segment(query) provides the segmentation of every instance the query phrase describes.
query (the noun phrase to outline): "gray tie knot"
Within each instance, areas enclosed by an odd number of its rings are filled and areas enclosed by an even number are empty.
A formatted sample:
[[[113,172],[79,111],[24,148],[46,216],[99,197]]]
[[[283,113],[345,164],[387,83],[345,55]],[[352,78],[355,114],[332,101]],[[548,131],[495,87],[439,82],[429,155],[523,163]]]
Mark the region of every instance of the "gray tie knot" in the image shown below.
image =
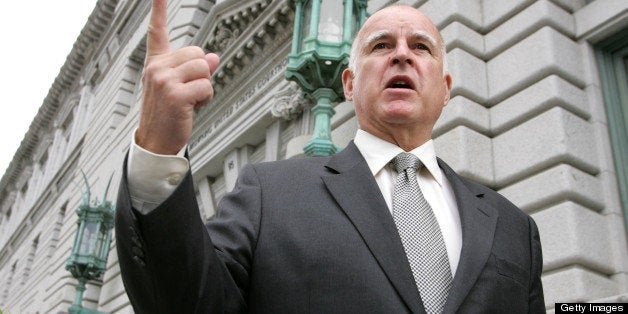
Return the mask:
[[[396,169],[398,173],[406,172],[406,169],[411,168],[415,170],[415,171],[420,168],[422,164],[418,157],[413,154],[405,152],[402,152],[395,157],[392,162]]]

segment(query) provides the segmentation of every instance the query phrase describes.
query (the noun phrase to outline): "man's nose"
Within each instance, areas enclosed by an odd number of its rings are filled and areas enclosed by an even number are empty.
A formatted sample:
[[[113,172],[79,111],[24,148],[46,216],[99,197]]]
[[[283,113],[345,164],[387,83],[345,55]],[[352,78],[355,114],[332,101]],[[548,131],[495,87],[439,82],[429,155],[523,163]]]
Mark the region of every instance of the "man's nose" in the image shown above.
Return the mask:
[[[408,46],[404,43],[405,44],[400,44],[396,47],[392,61],[393,64],[399,64],[401,63],[412,64],[412,61],[410,51]]]

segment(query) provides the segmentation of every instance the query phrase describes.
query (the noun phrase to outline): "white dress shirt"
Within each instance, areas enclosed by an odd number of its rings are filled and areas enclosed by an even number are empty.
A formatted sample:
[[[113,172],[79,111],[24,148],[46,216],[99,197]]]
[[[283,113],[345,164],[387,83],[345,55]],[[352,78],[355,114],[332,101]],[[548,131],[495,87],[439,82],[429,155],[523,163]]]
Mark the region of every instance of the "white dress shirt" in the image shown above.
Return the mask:
[[[176,155],[161,155],[150,152],[137,145],[134,136],[131,144],[127,164],[127,175],[129,191],[133,208],[144,214],[149,213],[170,196],[185,176],[190,167],[188,159],[184,157],[186,147],[182,148],[180,152]]]
[[[453,278],[458,265],[462,244],[462,231],[456,199],[450,184],[437,163],[433,141],[429,141],[409,152],[417,156],[424,165],[417,175],[419,186],[426,200],[432,208],[442,233],[447,251]],[[400,153],[405,151],[399,147],[362,130],[358,130],[354,142],[365,159],[381,191],[389,210],[392,215],[392,199],[397,170],[389,163]]]
[[[189,161],[184,157],[185,147],[176,155],[161,155],[150,152],[137,145],[134,138],[130,149],[127,170],[128,185],[133,207],[142,213],[147,214],[168,198],[175,190],[189,169]],[[431,140],[410,152],[418,157],[424,165],[417,176],[422,191],[426,200],[432,208],[441,229],[447,251],[453,278],[457,268],[462,244],[462,234],[459,214],[454,193],[449,182],[442,172],[437,163],[433,142]],[[394,184],[397,173],[390,164],[391,160],[404,150],[397,146],[374,136],[362,130],[358,130],[354,142],[364,157],[381,191],[389,210],[392,215],[392,199]]]

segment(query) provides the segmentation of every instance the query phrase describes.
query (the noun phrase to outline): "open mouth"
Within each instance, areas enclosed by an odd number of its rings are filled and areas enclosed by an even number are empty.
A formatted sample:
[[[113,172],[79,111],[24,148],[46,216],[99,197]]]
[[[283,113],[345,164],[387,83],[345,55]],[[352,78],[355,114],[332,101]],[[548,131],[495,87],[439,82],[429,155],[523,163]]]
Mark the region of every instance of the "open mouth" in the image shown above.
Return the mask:
[[[396,77],[392,79],[391,79],[387,85],[386,86],[387,88],[402,89],[407,89],[414,90],[414,87],[410,79],[406,77]]]
[[[410,85],[404,82],[400,81],[399,82],[395,82],[389,85],[388,87],[391,88],[397,88],[412,89]]]

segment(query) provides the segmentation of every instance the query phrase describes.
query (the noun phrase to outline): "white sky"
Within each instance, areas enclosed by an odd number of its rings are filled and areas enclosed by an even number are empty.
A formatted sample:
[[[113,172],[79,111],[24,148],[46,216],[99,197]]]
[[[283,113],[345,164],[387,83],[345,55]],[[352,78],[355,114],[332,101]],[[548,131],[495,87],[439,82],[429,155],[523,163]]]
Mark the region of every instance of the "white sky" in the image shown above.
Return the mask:
[[[0,49],[0,177],[4,174],[35,116],[79,34],[96,4],[96,0],[36,0],[32,1],[12,0],[3,2],[0,11],[0,39],[2,43]]]

